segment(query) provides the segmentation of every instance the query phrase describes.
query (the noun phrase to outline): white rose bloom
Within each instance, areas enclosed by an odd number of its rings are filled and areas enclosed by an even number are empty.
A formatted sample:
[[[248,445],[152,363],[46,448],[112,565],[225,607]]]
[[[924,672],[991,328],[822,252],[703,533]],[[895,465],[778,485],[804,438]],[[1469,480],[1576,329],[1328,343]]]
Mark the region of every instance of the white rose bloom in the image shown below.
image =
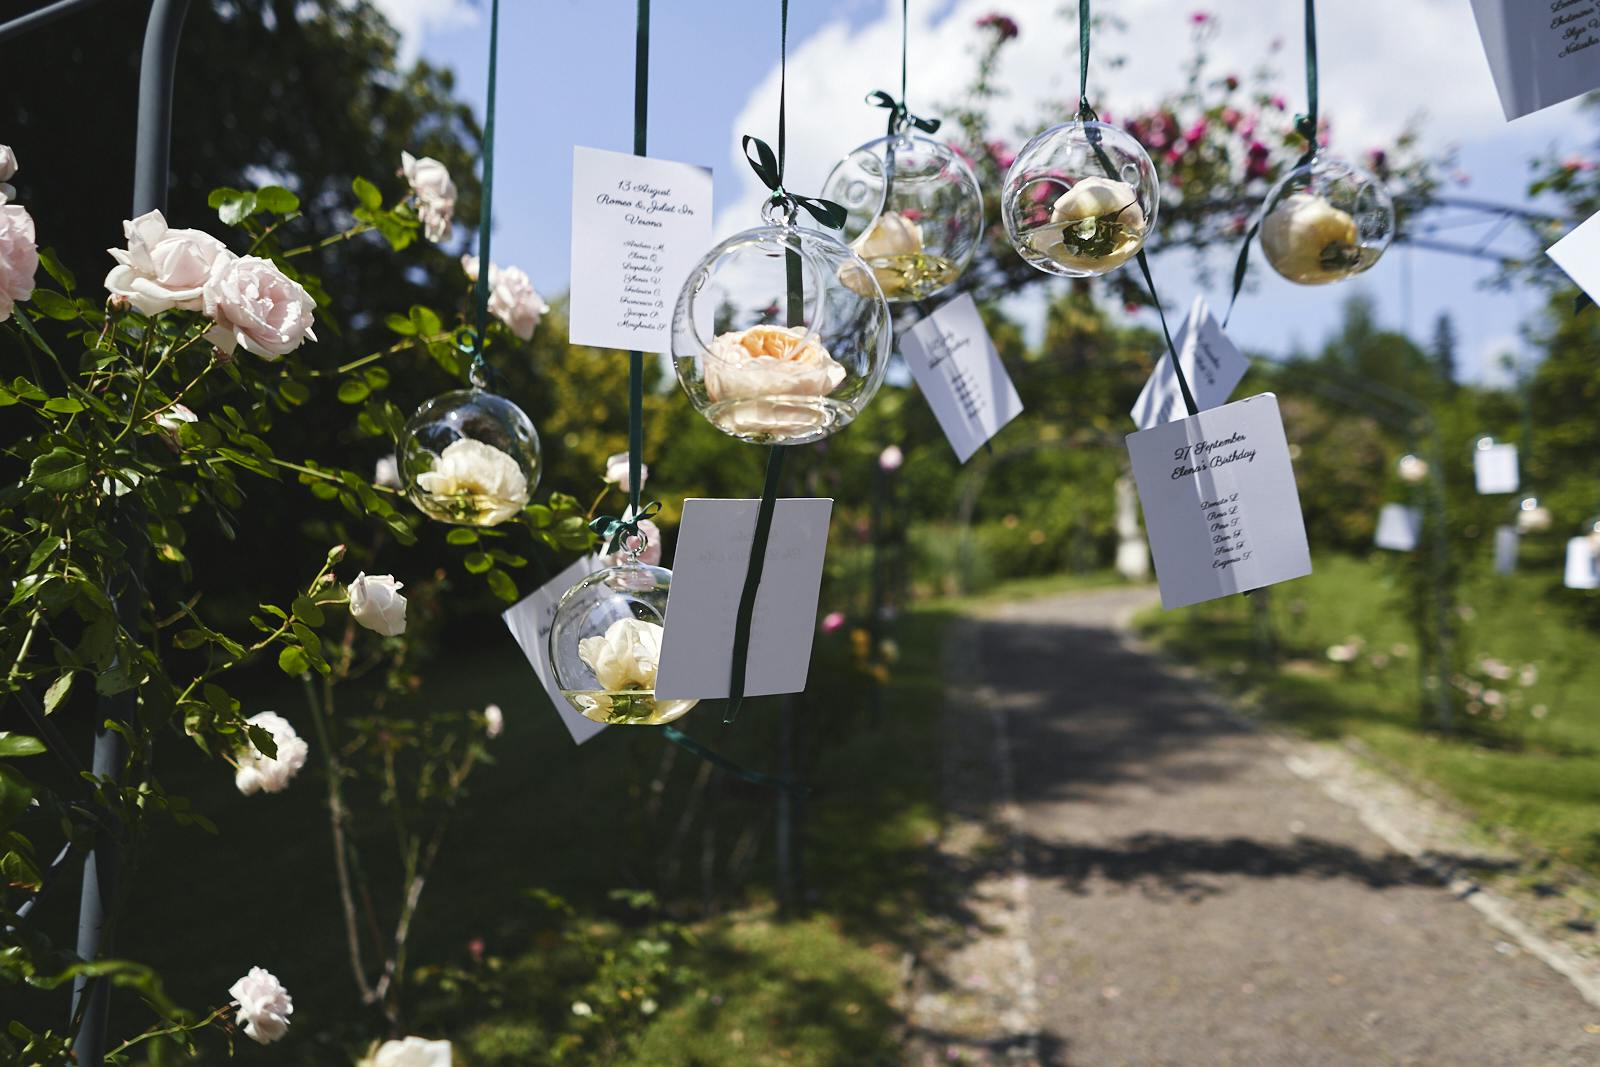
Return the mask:
[[[231,355],[237,346],[271,361],[299,348],[306,340],[317,340],[313,328],[315,302],[302,285],[286,276],[269,260],[254,256],[236,257],[229,254],[218,257],[204,286],[204,311],[217,322],[205,336],[225,355]]]
[[[915,256],[924,252],[924,240],[921,226],[898,212],[890,211],[879,215],[849,246],[869,267],[886,299],[902,294],[906,286],[906,273],[895,260],[904,256]],[[874,295],[862,276],[861,269],[853,264],[847,264],[840,269],[840,280],[855,292],[870,297]]]
[[[848,372],[815,340],[806,340],[806,328],[761,325],[719,335],[709,343],[703,365],[707,395],[714,403],[737,400],[776,401],[743,406],[729,420],[729,428],[739,432],[792,432],[814,426],[820,416],[807,406],[781,403],[786,398],[828,395],[844,381]]]
[[[449,235],[457,196],[457,190],[446,167],[440,162],[430,157],[414,157],[403,150],[401,172],[410,184],[426,239],[437,244]]]
[[[392,454],[381,458],[376,462],[373,481],[375,485],[391,488],[401,488],[401,483],[396,455]]]
[[[470,254],[463,254],[460,261],[464,272],[469,281],[476,283],[479,274],[478,257]]]
[[[549,308],[546,302],[537,292],[525,272],[515,267],[503,268],[491,263],[489,278],[490,294],[488,307],[490,312],[512,330],[519,339],[528,340]],[[479,262],[476,256],[466,254],[461,257],[462,268],[469,281],[476,283],[479,276]]]
[[[183,403],[174,403],[170,408],[156,416],[155,422],[159,428],[167,431],[176,432],[186,423],[194,423],[198,422],[198,416]]]
[[[1535,504],[1532,506],[1519,508],[1516,519],[1516,527],[1519,533],[1538,533],[1546,531],[1551,527],[1553,519],[1549,509],[1541,505]]]
[[[593,671],[601,688],[609,692],[633,690],[653,690],[659,661],[663,628],[658,624],[627,617],[612,622],[603,636],[585,638],[579,641],[578,653],[581,660]]]
[[[348,585],[349,608],[355,622],[384,636],[399,636],[406,630],[406,599],[399,591],[404,586],[390,575],[367,576],[362,572]]]
[[[242,1022],[245,1035],[263,1045],[279,1040],[286,1034],[293,1011],[292,999],[285,988],[273,974],[260,967],[252,967],[248,974],[236,981],[229,990],[230,997],[239,1004],[237,1015]]]
[[[205,287],[218,260],[234,258],[221,241],[199,230],[170,228],[159,209],[123,223],[128,249],[107,249],[118,265],[109,272],[105,280],[107,291],[126,300],[139,312],[150,315],[176,308],[197,312],[206,310]]]
[[[492,740],[498,738],[503,733],[504,725],[504,716],[501,708],[495,704],[490,704],[483,710],[486,722],[486,736]]]
[[[1402,481],[1412,484],[1420,483],[1428,476],[1430,468],[1426,460],[1413,454],[1405,454],[1397,462],[1396,469],[1399,477]]]
[[[897,445],[892,444],[885,447],[880,454],[879,461],[880,468],[888,473],[898,470],[903,464],[904,456],[902,449]]]
[[[14,200],[16,196],[15,189],[7,183],[16,173],[18,169],[16,157],[12,147],[5,145],[0,145],[0,205],[4,205],[9,200]]]
[[[1115,215],[1120,223],[1134,230],[1143,229],[1146,219],[1137,201],[1137,192],[1131,184],[1119,180],[1096,176],[1082,177],[1052,205],[1051,223],[1075,222]]]
[[[276,747],[276,756],[268,757],[246,738],[247,747],[238,754],[236,773],[236,786],[243,795],[252,795],[258,792],[277,793],[286,789],[290,781],[304,766],[308,753],[308,743],[299,736],[290,723],[277,713],[268,711],[252,716],[246,722],[270,732]]]
[[[631,493],[632,489],[629,477],[629,454],[624,452],[610,455],[606,461],[606,468],[603,480],[608,483],[616,484],[623,493]],[[648,479],[648,466],[641,463],[640,489]]]
[[[1351,272],[1346,260],[1359,252],[1359,234],[1354,218],[1321,196],[1303,191],[1294,193],[1280,201],[1261,223],[1260,238],[1263,253],[1276,270],[1287,279],[1302,284],[1320,284],[1339,280]]]
[[[513,517],[528,504],[529,494],[526,476],[514,458],[500,449],[472,438],[462,437],[451,443],[440,453],[433,470],[417,475],[417,485],[424,492],[439,498],[468,496],[476,498],[485,525],[494,525]]]
[[[31,299],[38,262],[35,224],[28,212],[22,206],[0,204],[0,323],[10,318],[15,303]]]
[[[389,1040],[377,1047],[369,1058],[362,1061],[361,1067],[451,1067],[452,1061],[451,1043],[445,1040],[429,1040],[414,1036],[408,1036],[401,1040]]]

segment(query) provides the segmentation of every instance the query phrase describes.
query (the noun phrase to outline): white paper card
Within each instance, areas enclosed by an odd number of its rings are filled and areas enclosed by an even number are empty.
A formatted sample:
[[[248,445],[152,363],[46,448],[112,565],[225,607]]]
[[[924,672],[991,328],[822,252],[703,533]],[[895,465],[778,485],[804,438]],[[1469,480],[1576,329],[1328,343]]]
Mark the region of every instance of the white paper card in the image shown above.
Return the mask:
[[[1566,587],[1576,589],[1591,589],[1600,588],[1600,569],[1588,537],[1573,537],[1567,542],[1564,583]]]
[[[687,499],[679,528],[656,686],[657,699],[707,699],[728,697],[737,610],[745,579],[760,501],[753,499]],[[825,497],[776,500],[761,582],[755,600],[748,647],[745,695],[760,696],[803,691],[808,676],[819,594],[833,501]]]
[[[1507,121],[1600,88],[1600,8],[1591,0],[1472,0],[1480,36]]]
[[[669,352],[673,310],[682,284],[712,243],[712,171],[699,166],[578,146],[574,147],[569,335],[572,344],[656,353]]]
[[[1374,541],[1377,548],[1408,553],[1417,547],[1422,524],[1422,514],[1418,508],[1396,503],[1382,505],[1379,516]]]
[[[588,719],[572,708],[556,683],[549,659],[548,639],[558,602],[567,590],[583,578],[605,566],[597,557],[585,556],[503,612],[503,619],[527,658],[550,700],[576,744],[582,744],[605,728],[604,724]]]
[[[900,352],[960,460],[964,464],[974,452],[1022,411],[1022,403],[970,295],[964,293],[937,309],[901,336]]]
[[[1126,440],[1144,515],[1164,608],[1172,609],[1310,574],[1311,562],[1288,446],[1275,395],[1262,394],[1129,435]]]
[[[1548,249],[1546,254],[1592,299],[1596,299],[1600,291],[1600,214],[1596,214],[1577,226]]]
[[[1249,361],[1228,338],[1211,312],[1204,296],[1197,295],[1185,320],[1174,337],[1174,346],[1197,406],[1203,411],[1226,403],[1249,367]],[[1180,388],[1169,356],[1160,357],[1130,414],[1141,430],[1187,416]]]
[[[1519,487],[1518,456],[1516,444],[1491,444],[1475,448],[1473,455],[1476,490],[1481,495],[1502,494],[1516,492]]]
[[[1519,553],[1520,535],[1514,526],[1503,525],[1496,527],[1494,545],[1494,572],[1502,576],[1515,572]]]

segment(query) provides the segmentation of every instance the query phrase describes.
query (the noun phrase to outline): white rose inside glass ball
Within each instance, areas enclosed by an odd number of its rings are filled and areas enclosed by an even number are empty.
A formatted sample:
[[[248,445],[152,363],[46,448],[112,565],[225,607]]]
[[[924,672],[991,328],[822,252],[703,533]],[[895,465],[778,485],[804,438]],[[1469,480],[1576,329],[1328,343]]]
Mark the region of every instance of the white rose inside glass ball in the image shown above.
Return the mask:
[[[681,292],[674,312],[672,349],[678,381],[696,408],[717,428],[741,440],[764,444],[798,444],[822,439],[849,424],[880,389],[892,344],[891,314],[869,266],[830,233],[775,224],[740,233],[714,247],[691,273]]]
[[[843,205],[849,214],[842,232],[852,248],[868,265],[884,296],[890,302],[922,300],[950,286],[965,269],[980,244],[983,228],[983,197],[972,169],[943,141],[903,132],[866,143],[834,166],[823,186],[821,197]],[[854,289],[865,292],[861,277],[847,271],[843,280]]]
[[[1074,121],[1039,133],[1022,148],[1006,175],[1001,198],[1002,217],[1011,243],[1028,263],[1042,271],[1072,277],[1097,277],[1121,266],[1138,253],[1155,226],[1159,204],[1159,183],[1153,163],[1141,145],[1129,133],[1106,123]]]
[[[538,435],[529,417],[514,403],[487,391],[474,388],[446,393],[423,404],[409,420],[398,443],[397,456],[406,493],[419,509],[432,518],[457,525],[494,526],[517,516],[527,505],[540,477],[541,453]]]
[[[1400,457],[1396,465],[1397,474],[1402,481],[1411,484],[1420,483],[1428,477],[1430,467],[1426,460],[1414,454],[1409,453]]]
[[[1548,508],[1543,506],[1536,497],[1525,497],[1519,503],[1516,516],[1516,527],[1519,533],[1528,534],[1542,533],[1550,529],[1553,518]]]
[[[696,700],[657,700],[654,692],[661,651],[671,574],[667,569],[626,558],[623,562],[590,575],[571,587],[559,601],[548,639],[549,661],[559,687],[573,708],[591,720],[608,724],[661,725],[681,717],[696,704]]]
[[[1270,265],[1287,280],[1304,285],[1319,285],[1339,281],[1372,268],[1392,240],[1395,227],[1393,202],[1382,183],[1373,175],[1340,159],[1319,157],[1288,172],[1270,192],[1264,205],[1260,233],[1261,250]]]

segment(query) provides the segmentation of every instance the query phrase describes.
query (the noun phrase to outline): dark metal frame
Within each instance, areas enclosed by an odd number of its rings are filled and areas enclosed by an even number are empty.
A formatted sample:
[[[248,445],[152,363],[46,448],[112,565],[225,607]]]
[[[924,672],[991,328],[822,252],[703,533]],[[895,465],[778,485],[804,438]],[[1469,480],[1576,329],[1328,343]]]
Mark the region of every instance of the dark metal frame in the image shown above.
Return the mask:
[[[177,52],[190,0],[151,0],[140,66],[132,206],[132,217],[166,208],[169,183],[172,104]],[[93,960],[111,949],[107,920],[117,892],[118,847],[112,832],[102,827],[85,861],[78,922],[76,949],[81,960]],[[71,1017],[78,1022],[74,1050],[77,1062],[85,1067],[100,1067],[104,1063],[110,988],[108,980],[79,977],[73,987]],[[60,0],[0,25],[0,43],[94,6],[100,0]],[[119,733],[102,727],[96,735],[91,770],[99,778],[116,780],[127,755]],[[108,590],[116,604],[118,618],[125,627],[137,626],[143,563],[135,558],[119,588]],[[135,697],[132,691],[101,699],[98,722],[125,721],[133,716]]]

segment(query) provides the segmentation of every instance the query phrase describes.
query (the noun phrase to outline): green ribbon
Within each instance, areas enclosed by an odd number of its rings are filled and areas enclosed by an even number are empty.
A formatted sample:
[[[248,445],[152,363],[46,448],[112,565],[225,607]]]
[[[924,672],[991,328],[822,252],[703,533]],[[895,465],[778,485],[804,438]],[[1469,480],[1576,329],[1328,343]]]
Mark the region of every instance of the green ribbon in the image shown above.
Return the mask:
[[[1297,169],[1311,162],[1317,155],[1319,116],[1318,67],[1314,0],[1305,0],[1304,14],[1305,34],[1305,65],[1307,81],[1307,112],[1296,116],[1295,129],[1307,142],[1306,149],[1294,165]],[[1233,275],[1230,301],[1222,322],[1223,328],[1227,326],[1247,274],[1250,248],[1260,230],[1262,219],[1258,216],[1249,228],[1237,258]]]
[[[928,133],[936,132],[943,122],[937,118],[924,118],[910,113],[903,97],[898,101],[885,90],[875,90],[867,95],[865,100],[868,104],[889,110],[887,134],[892,136],[910,126]]]
[[[589,523],[589,528],[607,544],[606,554],[614,554],[631,538],[637,537],[649,541],[639,524],[656,516],[662,507],[659,501],[652,501],[641,508],[633,504],[624,516],[619,517],[605,515],[597,517]],[[630,494],[636,501],[639,494],[635,491]]]
[[[774,788],[780,791],[802,796],[811,793],[811,788],[794,780],[747,769],[737,764],[704,745],[672,725],[666,725],[661,729],[664,736],[693,755],[749,783]]]
[[[746,158],[755,173],[772,192],[771,202],[791,205],[805,210],[824,226],[836,229],[844,224],[848,213],[843,206],[830,200],[801,196],[787,190],[783,187],[783,162],[781,156],[775,155],[768,143],[746,134],[742,139]],[[752,146],[756,154],[751,156]],[[780,132],[780,146],[783,139]]]
[[[472,359],[469,376],[475,386],[485,384],[487,380],[487,365],[484,355],[489,314],[488,307],[490,295],[490,259],[495,130],[499,0],[491,0],[491,23],[489,48],[487,97],[483,135],[483,154],[478,244],[478,276],[475,283],[475,328],[472,344]]]
[[[630,514],[635,523],[649,516],[641,512],[640,504],[643,478],[643,352],[631,351],[629,365],[630,382],[629,395],[629,480]],[[636,22],[636,49],[634,106],[633,153],[637,156],[647,155],[648,87],[650,15],[650,0],[638,0]],[[660,504],[652,504],[657,511]],[[634,533],[639,533],[635,524]]]
[[[730,673],[728,707],[724,722],[730,725],[734,722],[742,706],[746,681],[749,637],[756,598],[764,568],[768,540],[786,452],[786,446],[774,445],[769,452],[764,488],[759,507],[745,581],[737,611]]]

